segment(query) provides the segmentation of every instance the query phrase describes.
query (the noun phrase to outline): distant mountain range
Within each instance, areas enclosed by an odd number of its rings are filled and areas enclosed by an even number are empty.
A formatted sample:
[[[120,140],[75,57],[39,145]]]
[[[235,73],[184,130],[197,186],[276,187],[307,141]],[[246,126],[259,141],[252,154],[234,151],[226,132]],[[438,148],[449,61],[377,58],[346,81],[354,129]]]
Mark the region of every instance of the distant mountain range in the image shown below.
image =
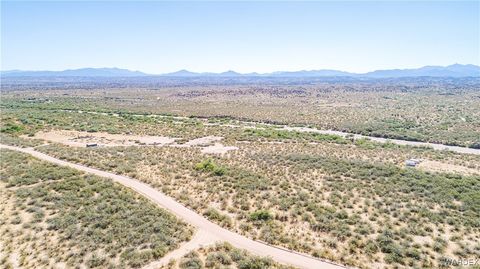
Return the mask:
[[[467,65],[455,64],[444,67],[440,66],[427,66],[416,69],[403,69],[383,70],[379,70],[371,72],[364,74],[365,76],[377,78],[390,77],[420,77],[424,76],[437,77],[480,77],[480,67],[475,65]]]
[[[147,74],[137,71],[131,71],[126,69],[112,68],[84,68],[80,69],[75,69],[59,71],[26,71],[20,70],[2,71],[1,75],[5,77],[125,77],[142,76],[146,76]]]
[[[158,75],[148,74],[138,71],[131,71],[126,69],[112,68],[87,68],[58,71],[30,71],[14,70],[1,72],[1,77],[127,77],[150,76],[181,77],[295,77],[299,78],[320,77],[348,77],[371,78],[388,78],[411,77],[480,77],[480,66],[470,65],[453,64],[448,66],[429,66],[413,69],[401,69],[381,70],[365,73],[351,73],[337,70],[283,71],[268,73],[249,73],[243,74],[232,71],[228,71],[220,73],[199,73],[182,70],[176,72]]]

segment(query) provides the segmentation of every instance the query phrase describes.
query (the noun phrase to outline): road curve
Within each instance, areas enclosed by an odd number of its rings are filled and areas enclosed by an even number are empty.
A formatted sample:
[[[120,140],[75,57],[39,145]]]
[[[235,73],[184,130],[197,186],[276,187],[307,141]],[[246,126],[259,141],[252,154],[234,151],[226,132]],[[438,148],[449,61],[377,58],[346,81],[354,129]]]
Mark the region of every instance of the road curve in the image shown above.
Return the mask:
[[[134,190],[164,208],[170,211],[183,220],[197,228],[201,232],[209,237],[214,241],[226,241],[238,248],[244,249],[254,254],[261,256],[268,256],[279,263],[288,264],[300,268],[325,269],[337,269],[346,267],[312,257],[307,255],[268,245],[248,238],[223,228],[177,202],[173,199],[146,184],[131,178],[76,164],[58,159],[37,151],[32,148],[23,148],[4,145],[0,144],[0,148],[13,150],[29,154],[37,158],[63,166],[65,166],[110,179]]]

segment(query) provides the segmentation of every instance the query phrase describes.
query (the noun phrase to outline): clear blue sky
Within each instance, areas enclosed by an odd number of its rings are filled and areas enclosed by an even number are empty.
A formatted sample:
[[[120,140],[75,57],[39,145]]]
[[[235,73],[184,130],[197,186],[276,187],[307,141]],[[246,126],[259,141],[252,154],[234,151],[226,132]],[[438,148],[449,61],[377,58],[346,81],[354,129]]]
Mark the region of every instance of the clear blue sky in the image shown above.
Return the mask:
[[[216,72],[230,70],[241,72],[264,72],[284,70],[336,69],[355,72],[363,72],[377,69],[418,67],[423,65],[480,64],[480,1],[459,2],[276,2],[107,2],[1,2],[1,70],[57,70],[86,67],[117,67],[153,73],[164,73],[181,69]]]

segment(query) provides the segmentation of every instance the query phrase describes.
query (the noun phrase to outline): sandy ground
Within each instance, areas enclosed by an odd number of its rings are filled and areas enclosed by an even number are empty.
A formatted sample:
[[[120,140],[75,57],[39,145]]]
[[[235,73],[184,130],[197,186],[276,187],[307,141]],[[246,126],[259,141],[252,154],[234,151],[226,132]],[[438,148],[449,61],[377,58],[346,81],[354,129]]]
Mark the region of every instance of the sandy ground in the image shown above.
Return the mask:
[[[209,154],[224,154],[232,150],[237,150],[238,148],[239,147],[231,146],[225,146],[219,143],[215,143],[214,145],[205,147],[201,150],[202,153]]]
[[[176,143],[177,138],[166,137],[162,136],[143,136],[123,134],[111,134],[103,132],[87,132],[64,130],[55,130],[47,132],[37,132],[33,137],[23,136],[25,138],[39,139],[62,144],[74,147],[84,147],[88,144],[94,143],[101,147],[128,146],[163,146],[186,147],[198,147],[202,148],[201,152],[205,154],[213,154],[222,155],[232,150],[237,150],[239,147],[229,146],[225,146],[219,143],[224,137],[210,136],[193,139],[183,144]]]
[[[205,146],[213,143],[214,142],[220,141],[224,138],[223,137],[211,136],[206,136],[208,137],[204,137],[191,140],[185,143],[184,145],[189,146]]]
[[[424,160],[418,164],[417,167],[422,170],[436,172],[441,172],[456,173],[469,175],[480,174],[480,171],[476,170],[477,169],[470,168],[463,166],[451,164],[446,163],[437,161],[429,160]]]
[[[188,208],[177,202],[173,199],[146,184],[131,178],[114,174],[85,166],[64,161],[39,152],[31,148],[24,148],[2,145],[0,143],[0,148],[4,148],[18,151],[30,154],[34,157],[60,165],[69,167],[102,177],[109,178],[133,190],[173,213],[177,216],[195,227],[209,238],[219,241],[226,241],[238,248],[244,249],[256,255],[263,256],[268,256],[278,262],[291,265],[300,268],[311,268],[334,269],[345,268],[344,266],[338,265],[325,260],[318,259],[308,255],[291,251],[289,250],[268,245],[258,241],[253,240],[228,230],[212,222]]]
[[[55,130],[53,131],[36,133],[32,138],[36,139],[40,139],[63,144],[75,147],[85,147],[87,143],[96,143],[100,146],[121,146],[144,145],[167,145],[175,142],[176,138],[165,137],[161,136],[140,136],[134,135],[112,134],[101,132],[87,132],[63,130]]]
[[[196,232],[193,238],[189,241],[180,246],[179,248],[168,253],[163,257],[159,260],[146,265],[141,269],[155,269],[168,264],[172,260],[178,260],[193,250],[210,245],[214,244],[217,240],[204,231],[201,230]]]

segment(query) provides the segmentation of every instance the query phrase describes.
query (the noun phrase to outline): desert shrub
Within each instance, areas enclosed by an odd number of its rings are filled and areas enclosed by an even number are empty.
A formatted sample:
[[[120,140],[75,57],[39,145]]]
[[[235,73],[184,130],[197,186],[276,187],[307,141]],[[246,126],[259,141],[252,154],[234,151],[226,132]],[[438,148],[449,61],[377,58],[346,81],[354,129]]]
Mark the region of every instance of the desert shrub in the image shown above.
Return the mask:
[[[368,240],[368,241],[365,246],[365,251],[368,255],[372,255],[378,252],[378,247],[376,243],[371,240]]]
[[[21,125],[9,122],[6,123],[1,125],[0,132],[3,133],[12,134],[22,132],[25,128]]]
[[[227,253],[223,251],[219,251],[217,252],[208,254],[205,262],[205,266],[208,268],[213,267],[216,265],[230,265],[232,262],[232,260],[228,254],[229,253]]]
[[[61,254],[65,252],[69,263],[78,264],[85,262],[87,267],[105,267],[107,262],[111,262],[132,267],[139,267],[154,259],[160,258],[167,252],[177,247],[180,242],[190,240],[193,231],[184,223],[168,212],[128,189],[107,179],[85,174],[69,168],[52,165],[24,154],[2,149],[0,155],[2,159],[0,173],[0,178],[14,186],[22,186],[12,191],[16,200],[24,207],[25,212],[32,214],[31,227],[40,235],[53,232],[57,241],[65,243],[58,244],[59,247],[68,246],[68,249],[55,252],[54,258],[67,262]],[[88,258],[86,257],[95,250],[106,255],[100,255],[94,254]],[[29,259],[40,259],[39,257],[29,256]],[[22,229],[30,229],[25,224]],[[39,184],[31,185],[32,181]],[[34,252],[28,255],[36,255]]]
[[[379,247],[382,252],[386,254],[385,259],[386,263],[403,263],[404,252],[402,248],[396,242],[393,237],[393,235],[390,231],[386,230],[382,234],[378,236],[376,240]]]
[[[189,253],[180,260],[179,267],[182,269],[199,269],[203,268],[203,263],[199,256],[197,252],[193,251]]]
[[[94,253],[88,260],[86,264],[89,268],[92,268],[99,267],[105,264],[107,260],[105,259],[107,258],[98,255]]]
[[[190,252],[180,259],[179,268],[205,268],[225,268],[233,268],[256,269],[263,269],[267,268],[276,269],[293,269],[293,267],[287,266],[274,262],[272,259],[253,255],[244,250],[235,248],[227,243],[216,243],[215,245],[198,249],[197,251]],[[202,260],[205,260],[205,265],[203,265]]]
[[[206,172],[210,172],[217,176],[221,176],[225,174],[226,173],[226,169],[223,167],[219,166],[211,159],[207,159],[195,165],[195,169]]]
[[[36,139],[30,139],[22,138],[13,134],[10,134],[0,133],[0,143],[2,144],[14,146],[25,147],[33,147],[38,146],[43,144],[43,141]]]
[[[312,132],[302,132],[287,130],[282,130],[270,128],[269,129],[245,129],[242,138],[248,140],[252,137],[258,137],[276,140],[294,140],[316,141],[331,142],[335,143],[344,144],[348,143],[348,140],[340,136],[336,135],[324,134]]]
[[[227,215],[223,214],[214,208],[213,207],[209,207],[204,213],[205,216],[211,220],[216,221],[223,225],[223,226],[230,227],[233,223],[231,218]]]
[[[267,210],[257,210],[249,214],[249,219],[253,221],[267,221],[273,219],[273,215]]]
[[[434,241],[434,243],[433,247],[434,251],[438,252],[439,253],[443,253],[445,249],[447,246],[447,241],[440,237],[436,237]]]
[[[248,257],[238,262],[238,269],[262,269],[271,267],[273,263],[273,260],[269,258],[252,257]]]

